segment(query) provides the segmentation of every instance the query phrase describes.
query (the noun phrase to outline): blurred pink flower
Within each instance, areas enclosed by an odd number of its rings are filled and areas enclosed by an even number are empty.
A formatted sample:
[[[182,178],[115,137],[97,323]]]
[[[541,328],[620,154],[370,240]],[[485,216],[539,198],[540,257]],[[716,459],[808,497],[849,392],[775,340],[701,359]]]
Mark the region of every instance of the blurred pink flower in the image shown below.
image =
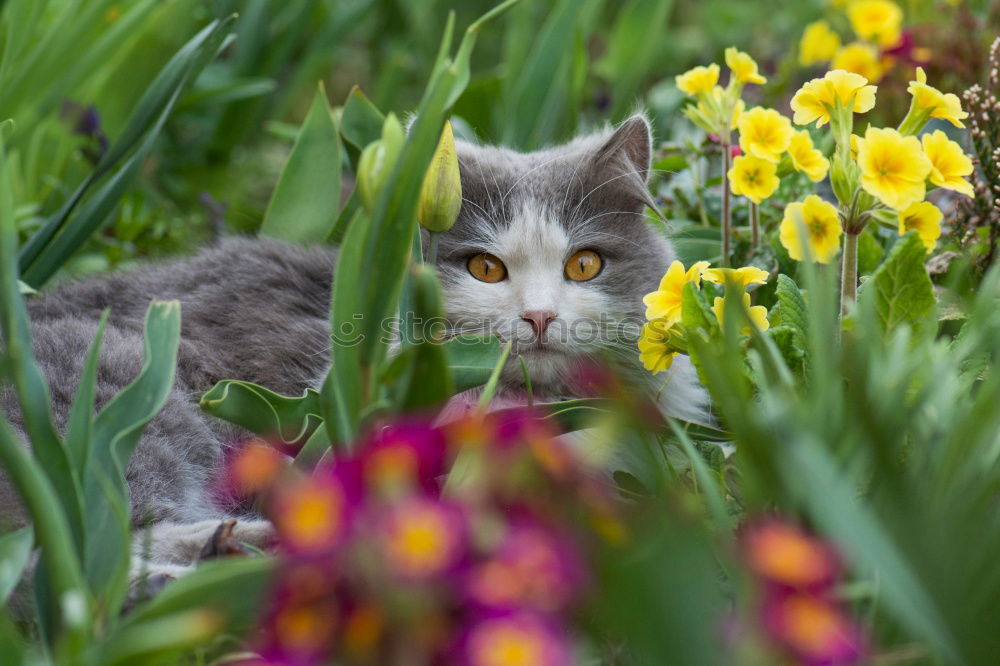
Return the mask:
[[[552,620],[536,614],[520,612],[483,619],[471,626],[463,642],[463,663],[467,666],[569,666],[572,662],[570,641],[566,631]]]
[[[383,556],[393,572],[405,579],[422,579],[444,573],[456,565],[465,553],[466,531],[463,513],[457,505],[425,497],[414,497],[392,504],[378,522],[377,539]]]
[[[768,518],[744,528],[742,541],[748,566],[761,577],[770,583],[800,589],[823,589],[833,582],[839,571],[839,561],[833,549],[824,542],[809,535],[793,524],[776,518]]]
[[[831,666],[857,663],[866,652],[862,631],[843,611],[836,602],[814,594],[773,590],[762,606],[762,624],[771,638],[797,658],[805,666]]]

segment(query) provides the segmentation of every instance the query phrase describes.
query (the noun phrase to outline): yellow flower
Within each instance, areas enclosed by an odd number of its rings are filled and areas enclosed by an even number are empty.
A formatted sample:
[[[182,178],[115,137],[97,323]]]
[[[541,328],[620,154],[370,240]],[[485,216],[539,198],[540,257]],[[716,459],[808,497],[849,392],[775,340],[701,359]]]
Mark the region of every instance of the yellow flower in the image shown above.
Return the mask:
[[[829,62],[835,55],[841,44],[840,36],[831,29],[827,21],[819,20],[808,25],[804,32],[799,45],[799,61],[802,66],[808,66],[819,63]]]
[[[910,206],[905,211],[900,211],[898,216],[899,222],[898,230],[901,236],[911,230],[916,230],[928,253],[932,252],[941,233],[940,224],[944,214],[933,204],[925,201],[916,203]]]
[[[695,262],[687,271],[680,261],[674,261],[662,278],[657,291],[649,293],[642,300],[647,307],[646,314],[647,320],[664,319],[669,326],[681,320],[681,306],[683,287],[689,282],[693,282],[696,286],[700,284],[702,273],[710,264],[706,261]]]
[[[973,171],[973,165],[971,160],[964,152],[959,144],[947,138],[944,132],[939,129],[931,133],[924,134],[921,138],[924,153],[930,162],[932,167],[929,178],[932,183],[941,187],[959,192],[970,197],[974,197],[974,188],[964,177],[970,175]]]
[[[855,42],[841,48],[836,54],[831,64],[832,68],[846,71],[861,75],[870,81],[876,83],[882,78],[883,71],[878,52],[873,46],[860,42]]]
[[[736,269],[726,268],[718,268],[703,270],[702,277],[705,281],[720,285],[733,284],[743,289],[752,284],[762,285],[766,283],[769,276],[767,272],[753,266],[747,266]]]
[[[783,218],[779,228],[779,238],[782,245],[788,251],[791,258],[797,261],[804,261],[806,253],[804,246],[808,246],[812,260],[825,264],[833,258],[840,246],[840,238],[842,231],[836,208],[816,195],[810,195],[802,202],[791,203],[786,206]],[[804,227],[807,236],[804,244],[800,236],[800,222]]]
[[[799,130],[792,138],[788,151],[795,169],[806,174],[808,178],[814,182],[819,182],[825,178],[829,169],[829,162],[818,149],[814,148],[809,132],[805,130]]]
[[[780,181],[777,176],[777,167],[775,163],[752,155],[743,155],[735,159],[732,167],[728,173],[732,194],[745,196],[758,205],[762,200],[772,195],[779,185]]]
[[[931,111],[930,117],[947,120],[956,127],[964,128],[962,120],[968,117],[968,113],[962,110],[961,101],[955,94],[949,93],[945,94],[926,83],[926,74],[921,66],[916,71],[916,80],[909,82],[908,92],[912,95],[916,108]]]
[[[758,69],[758,65],[752,57],[746,53],[740,51],[734,47],[730,47],[725,50],[725,62],[732,72],[733,76],[741,83],[763,84],[768,80],[759,74]]]
[[[742,293],[742,300],[744,308],[747,312],[752,323],[760,331],[766,331],[769,327],[769,323],[766,316],[768,312],[764,306],[751,306],[750,295],[746,293]],[[725,298],[721,297],[715,297],[713,303],[712,310],[718,320],[720,327],[723,326],[723,315],[725,308]],[[749,335],[750,331],[750,326],[744,326],[740,332],[744,335]]]
[[[906,209],[910,204],[923,200],[925,193],[925,182],[932,169],[931,163],[925,155],[917,138],[912,136],[904,136],[894,129],[881,129],[869,127],[864,138],[859,140],[857,162],[861,172],[861,184],[864,190],[881,200],[885,205],[897,210]]]
[[[718,65],[714,63],[708,66],[698,66],[682,74],[675,77],[677,87],[685,93],[691,96],[696,96],[701,93],[705,93],[711,90],[717,84],[719,77],[720,69]]]
[[[741,114],[738,125],[740,136],[740,145],[744,152],[772,162],[778,162],[784,152],[788,150],[794,131],[789,120],[774,109],[766,109],[762,107],[756,107]]]
[[[640,352],[640,359],[645,369],[655,375],[669,369],[677,352],[671,350],[668,343],[669,339],[669,326],[665,320],[656,320],[648,322],[643,326],[638,343],[638,348]]]
[[[838,100],[845,106],[850,106],[854,113],[863,113],[868,111],[874,106],[876,86],[868,85],[868,80],[863,76],[842,70],[834,70],[826,73],[824,77],[811,80],[802,86],[791,99],[791,106],[794,112],[793,120],[796,124],[803,125],[816,121],[817,128],[830,121],[830,113]]]
[[[884,48],[891,47],[898,43],[901,35],[902,11],[897,4],[888,0],[860,0],[849,5],[847,12],[854,32],[861,38],[875,43]]]

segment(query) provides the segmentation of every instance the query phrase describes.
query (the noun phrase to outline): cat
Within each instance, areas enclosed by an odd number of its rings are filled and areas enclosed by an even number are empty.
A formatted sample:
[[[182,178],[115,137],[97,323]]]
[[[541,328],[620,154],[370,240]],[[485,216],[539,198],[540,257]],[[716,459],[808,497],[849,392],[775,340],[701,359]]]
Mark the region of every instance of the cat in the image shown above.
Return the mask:
[[[289,396],[319,386],[329,367],[329,305],[336,252],[328,247],[300,247],[269,239],[230,238],[191,257],[61,285],[27,302],[35,355],[50,386],[57,429],[63,431],[85,355],[103,308],[111,309],[101,354],[97,391],[98,408],[131,381],[143,363],[143,317],[151,299],[178,299],[182,307],[182,328],[175,383],[164,407],[147,427],[126,471],[135,536],[135,569],[166,580],[185,574],[204,554],[226,549],[234,540],[262,548],[271,537],[270,525],[252,515],[244,515],[215,495],[227,451],[247,436],[239,429],[203,414],[197,405],[200,395],[222,379],[244,379]],[[441,235],[437,262],[445,297],[446,318],[451,332],[496,334],[515,343],[514,354],[525,360],[536,399],[579,396],[578,371],[587,360],[606,353],[658,389],[667,412],[704,423],[709,419],[706,395],[685,357],[674,362],[666,387],[638,367],[634,338],[643,315],[642,295],[653,290],[675,255],[665,235],[645,218],[646,207],[656,208],[647,187],[652,147],[651,129],[646,117],[637,114],[615,129],[607,128],[556,147],[528,153],[458,141],[463,202],[455,227]],[[0,520],[21,525],[27,520],[9,481],[0,474]],[[514,360],[503,371],[499,403],[525,389],[521,364]],[[0,406],[20,434],[24,429],[12,389],[0,384]]]

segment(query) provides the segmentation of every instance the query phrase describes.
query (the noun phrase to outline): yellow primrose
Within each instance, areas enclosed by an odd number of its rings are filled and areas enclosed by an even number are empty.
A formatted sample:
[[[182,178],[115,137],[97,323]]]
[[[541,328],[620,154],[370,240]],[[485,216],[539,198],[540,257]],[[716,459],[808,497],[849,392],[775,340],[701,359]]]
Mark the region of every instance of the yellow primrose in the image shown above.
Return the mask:
[[[915,137],[902,135],[895,129],[881,129],[869,127],[863,138],[859,140],[857,162],[861,172],[861,185],[864,190],[881,200],[886,206],[898,210],[906,209],[910,204],[923,200],[925,193],[925,182],[933,167],[921,148],[920,141]]]
[[[752,155],[744,155],[734,159],[733,166],[728,173],[733,194],[745,196],[758,205],[762,200],[772,195],[779,185],[780,181],[777,176],[777,167],[775,163]]]
[[[892,47],[898,43],[901,35],[901,27],[903,16],[902,10],[897,4],[888,0],[860,0],[849,5],[847,11],[853,30],[860,38],[877,43],[882,48]]]
[[[784,152],[788,150],[794,131],[790,121],[774,109],[766,109],[762,107],[756,107],[741,114],[738,125],[740,136],[740,145],[744,152],[772,162],[778,162]]]
[[[766,83],[767,79],[759,74],[757,62],[748,54],[740,51],[734,47],[730,47],[725,50],[725,62],[730,69],[733,75],[739,82],[744,83],[762,84]]]
[[[638,348],[640,352],[640,359],[645,369],[655,375],[669,369],[677,352],[671,350],[669,345],[670,329],[669,325],[663,320],[648,321],[643,327],[638,342]]]
[[[964,128],[962,120],[968,117],[968,113],[963,111],[960,99],[953,93],[942,93],[934,87],[927,85],[927,77],[922,67],[916,67],[916,80],[909,82],[908,91],[913,97],[914,105],[918,110],[930,110],[930,117],[947,120],[956,127]]]
[[[916,230],[928,253],[932,252],[941,233],[941,228],[940,224],[943,217],[942,212],[934,204],[925,201],[916,203],[910,206],[905,210],[899,212],[899,223],[898,230],[901,236],[911,230]]]
[[[829,62],[840,48],[841,42],[839,35],[831,29],[827,21],[819,20],[808,25],[803,33],[799,47],[799,61],[802,66],[808,66],[819,63]]]
[[[791,258],[797,261],[805,261],[805,245],[808,247],[812,260],[825,264],[830,262],[839,248],[842,231],[836,208],[816,195],[810,195],[802,202],[791,203],[786,206],[783,218],[779,228],[779,238],[782,245],[788,252]],[[800,236],[800,222],[804,227],[807,236],[804,243]]]
[[[686,271],[681,261],[674,261],[662,278],[657,291],[649,293],[642,300],[647,307],[646,314],[647,320],[664,319],[670,325],[681,320],[681,307],[683,288],[688,282],[693,282],[696,286],[700,285],[702,273],[709,266],[709,262],[705,261],[696,262]]]
[[[844,105],[850,107],[854,113],[865,113],[874,106],[876,86],[868,84],[868,80],[861,75],[841,70],[834,70],[826,73],[823,78],[814,79],[806,83],[796,92],[791,101],[791,107],[794,112],[793,122],[801,126],[815,121],[819,128],[830,121],[830,113],[838,100]]]
[[[932,167],[929,178],[932,183],[941,187],[959,192],[970,197],[974,197],[974,190],[972,184],[964,178],[973,173],[973,165],[971,160],[964,152],[959,144],[949,139],[943,131],[937,130],[932,133],[926,133],[921,137],[924,154],[930,162]]]
[[[744,308],[747,312],[752,323],[760,331],[766,331],[769,327],[769,322],[767,319],[767,309],[763,306],[751,306],[750,294],[742,293],[742,300]],[[712,310],[718,320],[720,327],[723,326],[723,314],[725,310],[725,297],[715,297],[713,303]],[[749,335],[750,331],[750,326],[744,326],[741,331],[741,335]]]
[[[718,81],[719,77],[720,69],[718,65],[714,63],[708,66],[701,66],[695,67],[681,75],[675,77],[677,87],[685,93],[691,96],[696,96],[702,93],[706,93],[712,89]]]
[[[883,77],[883,69],[879,58],[879,54],[875,47],[861,42],[855,42],[842,47],[836,54],[831,64],[831,68],[848,71],[862,76],[875,84]]]
[[[799,130],[792,138],[788,150],[793,166],[797,170],[806,174],[809,179],[814,182],[819,182],[825,178],[828,172],[830,164],[820,151],[814,147],[809,132],[805,130]]]
[[[766,271],[753,266],[747,266],[736,269],[728,268],[716,268],[704,270],[701,277],[707,282],[720,285],[733,284],[744,289],[751,284],[762,285],[766,283],[769,275]]]

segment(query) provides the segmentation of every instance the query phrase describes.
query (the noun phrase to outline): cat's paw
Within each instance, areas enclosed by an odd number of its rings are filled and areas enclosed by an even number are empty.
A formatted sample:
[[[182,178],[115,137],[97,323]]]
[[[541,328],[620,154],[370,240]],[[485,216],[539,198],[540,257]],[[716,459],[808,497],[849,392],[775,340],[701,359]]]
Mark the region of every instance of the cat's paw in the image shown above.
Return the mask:
[[[271,546],[274,541],[274,527],[267,521],[259,520],[241,521],[231,518],[220,523],[212,535],[204,545],[198,557],[198,561],[203,561],[220,557],[237,556],[243,556],[251,554],[251,549],[263,550]]]
[[[146,562],[133,564],[134,569],[121,611],[122,614],[127,614],[141,604],[154,598],[163,591],[166,586],[191,571],[193,567],[187,567],[172,565],[156,565]]]

